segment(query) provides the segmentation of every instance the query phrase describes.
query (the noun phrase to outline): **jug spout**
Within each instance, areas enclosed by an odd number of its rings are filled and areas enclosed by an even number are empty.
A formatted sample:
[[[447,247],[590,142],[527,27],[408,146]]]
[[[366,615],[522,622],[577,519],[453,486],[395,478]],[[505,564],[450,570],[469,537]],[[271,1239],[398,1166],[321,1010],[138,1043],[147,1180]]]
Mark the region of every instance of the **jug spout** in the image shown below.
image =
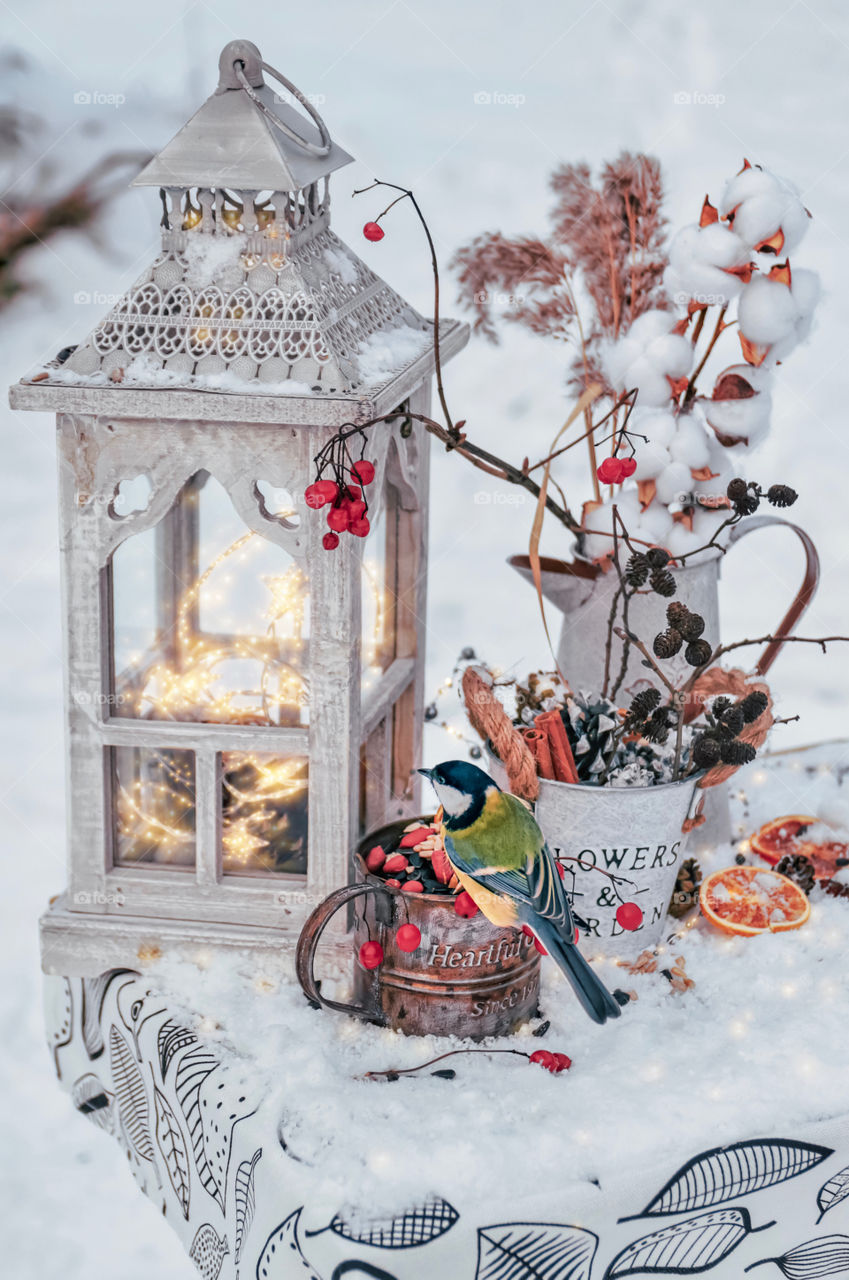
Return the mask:
[[[541,577],[541,590],[546,601],[564,613],[576,608],[592,593],[594,584],[600,572],[597,566],[583,561],[564,561],[548,557],[540,557]],[[514,555],[507,561],[532,588],[534,583],[529,555]]]

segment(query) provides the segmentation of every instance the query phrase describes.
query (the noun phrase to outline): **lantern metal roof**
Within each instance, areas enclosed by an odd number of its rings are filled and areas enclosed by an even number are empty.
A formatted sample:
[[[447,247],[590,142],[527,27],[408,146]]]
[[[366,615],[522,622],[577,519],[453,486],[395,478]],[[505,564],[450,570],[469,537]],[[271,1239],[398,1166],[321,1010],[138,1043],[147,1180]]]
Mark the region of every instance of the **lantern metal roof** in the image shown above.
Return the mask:
[[[333,141],[316,108],[297,88],[266,63],[253,43],[241,39],[228,44],[221,54],[219,87],[179,132],[150,162],[131,185],[159,187],[163,210],[161,253],[81,344],[25,377],[11,392],[14,407],[159,416],[163,411],[162,392],[171,392],[167,416],[198,414],[200,393],[205,417],[263,421],[320,421],[362,418],[394,407],[433,368],[433,326],[369,268],[330,229],[329,175],[353,159]],[[441,353],[445,360],[466,345],[468,325],[445,319],[440,324]],[[276,79],[310,116],[309,120],[282,100],[264,81],[263,72]],[[340,400],[336,414],[327,401]]]

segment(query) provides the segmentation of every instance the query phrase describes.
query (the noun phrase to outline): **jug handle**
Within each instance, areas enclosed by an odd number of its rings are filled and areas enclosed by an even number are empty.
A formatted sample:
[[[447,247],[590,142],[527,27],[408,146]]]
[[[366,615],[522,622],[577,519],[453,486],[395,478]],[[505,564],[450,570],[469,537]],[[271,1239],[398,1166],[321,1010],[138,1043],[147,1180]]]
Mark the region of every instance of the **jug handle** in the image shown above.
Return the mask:
[[[775,634],[786,637],[791,634],[810,604],[818,588],[820,573],[820,561],[816,547],[807,532],[799,526],[780,517],[769,515],[762,515],[749,518],[732,527],[729,537],[729,549],[750,533],[769,526],[783,526],[792,530],[801,541],[805,554],[805,569],[802,583]],[[768,672],[783,647],[784,640],[775,639],[767,644],[755,667],[756,674],[763,676]]]
[[[342,907],[359,897],[372,893],[385,893],[380,885],[363,882],[346,885],[334,891],[317,906],[305,922],[299,937],[296,952],[296,973],[303,992],[309,1001],[335,1011],[374,1021],[379,1017],[378,1012],[363,1006],[337,1002],[322,996],[315,977],[314,966],[316,951],[322,934],[332,918]]]

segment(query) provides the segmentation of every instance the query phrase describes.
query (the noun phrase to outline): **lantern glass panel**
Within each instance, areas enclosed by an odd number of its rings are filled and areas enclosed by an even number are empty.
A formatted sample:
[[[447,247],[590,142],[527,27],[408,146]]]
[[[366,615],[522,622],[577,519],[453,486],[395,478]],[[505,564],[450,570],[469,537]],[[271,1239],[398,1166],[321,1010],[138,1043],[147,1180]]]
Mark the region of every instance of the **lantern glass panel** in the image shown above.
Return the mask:
[[[396,584],[397,576],[397,516],[396,491],[387,484],[379,515],[364,543],[361,579],[361,686],[364,691],[370,688],[389,667],[395,656]]]
[[[309,595],[305,570],[285,549],[244,526],[223,487],[206,473],[199,473],[183,488],[174,505],[156,527],[126,538],[113,554],[111,565],[113,683],[110,698],[116,715],[138,719],[283,726],[308,724],[308,686],[306,677],[309,631]]]
[[[221,756],[221,800],[222,866],[225,875],[259,875],[280,874],[305,875],[307,867],[308,787],[308,760],[303,757],[284,758],[265,753],[227,752]]]
[[[113,835],[113,864],[120,867],[147,866],[155,865],[179,871],[192,871],[195,865],[195,774],[194,755],[190,750],[131,747],[111,747]]]

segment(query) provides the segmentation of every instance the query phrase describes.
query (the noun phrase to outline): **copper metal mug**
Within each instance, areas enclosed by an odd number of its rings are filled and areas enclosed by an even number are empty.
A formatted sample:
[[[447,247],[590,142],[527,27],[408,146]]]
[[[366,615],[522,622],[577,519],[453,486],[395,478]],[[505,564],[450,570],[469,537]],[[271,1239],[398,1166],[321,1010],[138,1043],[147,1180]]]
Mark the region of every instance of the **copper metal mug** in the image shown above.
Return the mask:
[[[537,1014],[541,960],[531,939],[518,930],[497,928],[480,913],[465,919],[455,912],[453,895],[404,893],[367,871],[362,853],[378,843],[387,849],[396,847],[408,819],[379,829],[364,840],[355,859],[356,881],[331,893],[312,913],[301,931],[296,954],[297,976],[307,998],[318,1005],[411,1035],[458,1036],[475,1040],[511,1034]],[[357,900],[365,904],[353,934],[354,1000],[350,1005],[323,997],[314,974],[315,955],[322,933],[336,912]],[[361,945],[371,939],[381,943],[385,959],[375,970],[365,970],[357,959]],[[412,953],[403,952],[394,941],[398,928],[409,921],[421,931],[421,945]]]

